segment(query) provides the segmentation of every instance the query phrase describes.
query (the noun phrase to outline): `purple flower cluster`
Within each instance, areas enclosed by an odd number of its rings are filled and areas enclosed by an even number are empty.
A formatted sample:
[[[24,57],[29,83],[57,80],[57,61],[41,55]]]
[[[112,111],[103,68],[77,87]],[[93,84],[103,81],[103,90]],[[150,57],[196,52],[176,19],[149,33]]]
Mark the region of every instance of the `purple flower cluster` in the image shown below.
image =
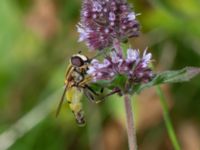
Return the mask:
[[[126,0],[84,0],[82,8],[81,17],[81,22],[77,25],[77,29],[80,34],[79,42],[80,41],[85,41],[88,47],[93,50],[97,50],[95,49],[101,50],[107,47],[108,47],[112,46],[114,39],[118,39],[120,41],[127,39],[127,38],[134,37],[139,35],[139,24],[137,20],[136,19],[136,14],[132,11],[130,6],[127,2]]]
[[[89,68],[88,73],[89,74],[93,77],[94,81],[94,82],[98,80],[111,80],[118,74],[126,75],[131,80],[135,83],[146,83],[150,81],[153,77],[153,73],[150,67],[149,68],[149,64],[151,61],[151,57],[152,57],[151,53],[147,53],[146,50],[144,52],[141,58],[139,51],[140,50],[134,50],[129,48],[127,51],[127,55],[126,58],[124,58],[116,53],[115,51],[112,52],[110,56],[109,56],[103,60],[103,63],[101,63],[97,60],[96,59],[92,60],[91,65]]]

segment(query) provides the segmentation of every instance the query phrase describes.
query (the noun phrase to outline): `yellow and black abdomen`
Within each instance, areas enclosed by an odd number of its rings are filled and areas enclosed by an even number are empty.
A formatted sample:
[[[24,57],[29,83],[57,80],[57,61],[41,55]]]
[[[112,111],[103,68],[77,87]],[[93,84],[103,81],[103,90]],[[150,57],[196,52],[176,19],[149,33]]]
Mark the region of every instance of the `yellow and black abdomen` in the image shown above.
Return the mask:
[[[80,90],[83,90],[74,86],[73,86],[69,88],[68,89],[66,95],[67,100],[69,104],[69,106],[72,111],[73,112],[77,122],[80,125],[84,125],[85,123],[84,112],[83,112],[81,100],[82,96],[82,91]]]

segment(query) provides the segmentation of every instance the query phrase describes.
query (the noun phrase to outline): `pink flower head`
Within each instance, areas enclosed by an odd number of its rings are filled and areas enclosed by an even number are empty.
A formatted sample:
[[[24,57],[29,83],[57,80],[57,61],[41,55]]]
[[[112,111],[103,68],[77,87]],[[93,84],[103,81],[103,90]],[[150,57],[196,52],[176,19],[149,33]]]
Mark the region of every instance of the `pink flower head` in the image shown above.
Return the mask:
[[[148,82],[152,79],[153,75],[151,68],[150,69],[149,64],[151,61],[151,53],[147,53],[146,50],[144,52],[142,58],[140,55],[139,50],[128,49],[126,58],[123,58],[114,51],[110,54],[112,55],[110,56],[105,59],[104,59],[103,63],[101,63],[97,60],[96,59],[92,61],[88,71],[87,73],[91,75],[93,77],[94,81],[101,80],[111,80],[118,74],[122,74],[128,76],[128,78],[132,80],[136,83],[144,83]]]
[[[79,24],[77,25],[80,36],[79,41],[85,41],[87,45],[90,49],[94,50],[99,49],[97,50],[101,50],[112,45],[113,44],[113,40],[116,38],[121,41],[131,37],[134,37],[139,35],[139,24],[137,20],[136,19],[136,14],[131,10],[131,6],[128,4],[126,0],[84,0],[81,13],[81,20]]]

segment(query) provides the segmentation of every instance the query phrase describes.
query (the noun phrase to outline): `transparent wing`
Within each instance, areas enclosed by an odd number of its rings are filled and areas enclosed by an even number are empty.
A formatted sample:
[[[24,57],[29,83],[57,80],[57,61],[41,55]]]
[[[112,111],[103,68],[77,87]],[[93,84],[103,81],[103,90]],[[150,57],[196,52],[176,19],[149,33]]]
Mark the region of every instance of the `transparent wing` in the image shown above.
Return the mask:
[[[64,91],[58,106],[56,113],[56,117],[59,115],[62,104],[63,104],[66,93],[69,86],[69,83],[67,82],[70,75],[73,69],[72,65],[69,65],[66,72],[65,79],[65,84]]]
[[[69,85],[65,85],[63,94],[59,103],[56,113],[56,117],[59,115],[62,104],[63,104],[66,93],[68,86]]]

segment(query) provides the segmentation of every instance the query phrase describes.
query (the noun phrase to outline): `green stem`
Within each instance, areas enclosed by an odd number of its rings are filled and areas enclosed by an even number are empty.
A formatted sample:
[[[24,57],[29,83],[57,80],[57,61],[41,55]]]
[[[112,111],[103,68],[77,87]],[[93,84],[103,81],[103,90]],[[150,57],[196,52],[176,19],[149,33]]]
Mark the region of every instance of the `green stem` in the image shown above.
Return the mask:
[[[177,139],[172,123],[169,115],[169,112],[166,100],[164,95],[159,85],[158,87],[157,85],[156,89],[158,96],[159,94],[161,104],[162,106],[163,111],[164,119],[167,129],[168,133],[172,143],[175,150],[180,150],[180,146]]]
[[[124,103],[126,114],[127,128],[128,142],[129,146],[129,150],[137,150],[136,134],[135,132],[134,123],[133,114],[131,100],[130,95],[126,94],[125,96],[124,94]]]

